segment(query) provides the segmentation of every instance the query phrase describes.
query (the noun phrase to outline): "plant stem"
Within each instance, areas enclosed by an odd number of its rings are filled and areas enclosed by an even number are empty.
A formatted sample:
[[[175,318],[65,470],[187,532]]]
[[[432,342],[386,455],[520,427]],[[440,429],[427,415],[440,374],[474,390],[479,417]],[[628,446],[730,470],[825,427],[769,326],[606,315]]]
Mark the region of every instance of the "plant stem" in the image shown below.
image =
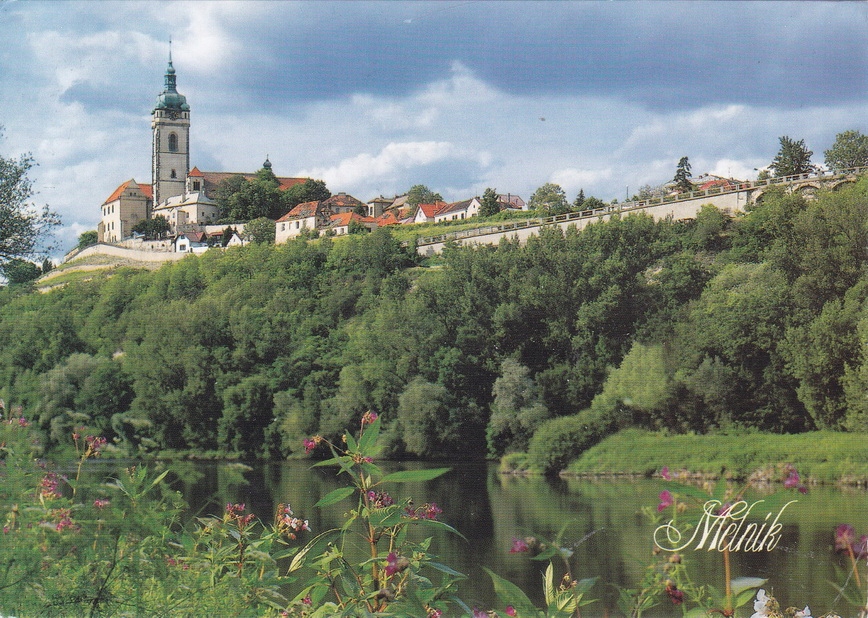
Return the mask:
[[[727,545],[724,549],[725,585],[726,590],[725,603],[725,610],[730,613],[727,615],[732,615],[733,606],[732,597],[731,572],[730,557],[730,552]]]

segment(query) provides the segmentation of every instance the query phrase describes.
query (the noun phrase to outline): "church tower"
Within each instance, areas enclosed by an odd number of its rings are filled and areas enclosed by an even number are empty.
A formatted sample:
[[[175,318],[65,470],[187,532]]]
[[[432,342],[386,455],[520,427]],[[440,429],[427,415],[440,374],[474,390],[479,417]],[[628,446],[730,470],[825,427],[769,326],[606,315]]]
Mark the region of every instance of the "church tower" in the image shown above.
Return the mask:
[[[163,92],[157,98],[152,114],[152,170],[153,202],[154,208],[170,197],[184,194],[186,181],[190,168],[190,108],[184,95],[179,94],[176,88],[176,76],[172,61],[170,48]]]

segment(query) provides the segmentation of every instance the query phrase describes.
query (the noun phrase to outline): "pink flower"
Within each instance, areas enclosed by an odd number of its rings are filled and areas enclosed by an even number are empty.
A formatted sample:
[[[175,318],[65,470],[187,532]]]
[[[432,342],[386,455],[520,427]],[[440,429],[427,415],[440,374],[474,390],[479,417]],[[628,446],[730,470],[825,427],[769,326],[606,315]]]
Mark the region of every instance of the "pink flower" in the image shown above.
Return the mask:
[[[660,502],[657,508],[658,512],[661,512],[673,504],[674,504],[674,498],[672,494],[669,490],[663,490],[659,495]]]
[[[784,480],[783,484],[786,489],[791,489],[796,488],[800,493],[805,494],[807,493],[807,486],[800,484],[800,477],[795,467],[791,463],[786,465],[787,476]]]
[[[509,616],[513,617],[517,615],[516,611],[514,607],[510,605],[508,605],[505,610],[505,613]]]
[[[841,524],[836,528],[835,537],[835,547],[836,551],[848,551],[855,539],[855,530],[853,526],[848,524]]]
[[[472,611],[472,618],[488,618],[488,614],[485,611],[478,608],[474,607]]]
[[[310,453],[316,446],[316,445],[315,441],[309,438],[305,438],[303,441],[303,445],[305,449],[305,453]]]
[[[671,480],[671,475],[668,466],[665,466],[661,469],[660,474],[661,476],[664,480],[669,481]]]
[[[368,411],[363,416],[361,420],[362,427],[367,424],[371,424],[378,419],[378,415],[376,412]]]
[[[309,606],[312,605],[312,600],[310,596],[311,595],[308,595],[302,599],[302,603]]]
[[[857,558],[862,558],[868,555],[868,535],[862,535],[858,541],[853,544],[852,548],[854,553]]]
[[[110,504],[110,500],[96,499],[93,504],[95,508],[102,509]]]
[[[518,538],[514,537],[512,542],[512,546],[509,553],[520,553],[529,552],[530,548],[529,544],[523,539]]]
[[[390,552],[387,557],[387,564],[385,568],[385,575],[388,577],[405,570],[409,567],[409,560],[402,556],[398,555],[394,552]]]

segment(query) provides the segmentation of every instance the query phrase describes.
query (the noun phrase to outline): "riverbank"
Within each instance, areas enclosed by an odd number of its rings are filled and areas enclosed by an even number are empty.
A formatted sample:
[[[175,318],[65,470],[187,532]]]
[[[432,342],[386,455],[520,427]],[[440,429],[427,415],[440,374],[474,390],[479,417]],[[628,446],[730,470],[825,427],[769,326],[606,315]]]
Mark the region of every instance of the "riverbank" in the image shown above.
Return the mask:
[[[562,472],[562,476],[584,477],[589,476],[653,476],[663,467],[698,478],[719,478],[723,476],[736,480],[775,480],[780,468],[787,463],[795,465],[804,481],[810,484],[834,484],[868,486],[868,434],[825,431],[788,435],[757,433],[730,433],[699,435],[691,434],[677,435],[633,429],[627,429],[607,438],[597,445],[585,451]],[[534,475],[535,471],[527,468],[524,454],[511,454],[501,462],[501,473]]]

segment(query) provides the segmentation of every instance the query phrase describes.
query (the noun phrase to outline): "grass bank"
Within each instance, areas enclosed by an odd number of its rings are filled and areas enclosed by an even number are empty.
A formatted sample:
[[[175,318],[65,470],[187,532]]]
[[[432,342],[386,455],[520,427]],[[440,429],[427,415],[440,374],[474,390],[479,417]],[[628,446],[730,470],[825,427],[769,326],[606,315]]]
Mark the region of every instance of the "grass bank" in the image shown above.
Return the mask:
[[[772,476],[781,464],[790,463],[796,465],[803,479],[816,483],[868,484],[868,434],[847,433],[824,431],[792,435],[753,433],[698,435],[672,435],[629,428],[611,436],[585,452],[563,472],[568,475],[653,475],[665,466],[674,471],[686,470],[690,472],[709,476],[745,479],[753,475]]]

